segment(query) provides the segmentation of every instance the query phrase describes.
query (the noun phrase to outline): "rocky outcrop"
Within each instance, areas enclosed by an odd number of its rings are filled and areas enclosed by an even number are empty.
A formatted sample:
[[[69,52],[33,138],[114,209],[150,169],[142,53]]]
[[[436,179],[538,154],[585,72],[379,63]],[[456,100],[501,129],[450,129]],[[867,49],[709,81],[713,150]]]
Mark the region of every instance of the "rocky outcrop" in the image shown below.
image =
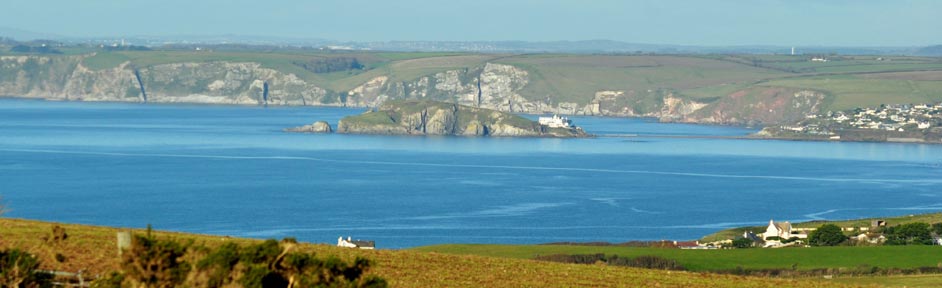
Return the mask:
[[[338,124],[337,132],[352,134],[409,135],[444,135],[467,136],[522,137],[587,137],[586,133],[580,129],[550,128],[516,115],[494,110],[472,107],[450,103],[426,100],[408,100],[404,101],[389,101],[380,106],[377,110],[354,116],[344,117]]]
[[[312,124],[291,128],[284,129],[287,132],[312,133],[330,133],[333,131],[330,125],[325,121],[317,121]]]
[[[485,108],[508,112],[539,114],[553,113],[570,114],[539,101],[532,101],[520,94],[523,89],[529,82],[529,73],[525,70],[509,65],[486,62],[483,66],[445,71],[423,76],[413,80],[400,82],[390,82],[387,76],[376,77],[361,85],[347,92],[347,106],[356,106],[375,107],[387,100],[400,99],[431,100],[449,102],[472,107]]]

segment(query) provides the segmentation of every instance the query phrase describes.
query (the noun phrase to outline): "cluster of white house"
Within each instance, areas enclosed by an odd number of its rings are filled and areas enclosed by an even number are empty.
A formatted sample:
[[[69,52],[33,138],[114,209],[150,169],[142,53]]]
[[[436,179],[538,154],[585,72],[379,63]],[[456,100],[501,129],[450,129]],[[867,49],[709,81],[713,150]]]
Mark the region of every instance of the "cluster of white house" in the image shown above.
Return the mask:
[[[831,116],[831,120],[840,123],[847,122],[852,126],[856,128],[867,129],[877,129],[893,131],[904,131],[903,126],[910,124],[914,124],[917,129],[927,129],[932,127],[932,118],[937,118],[942,117],[942,104],[933,105],[923,104],[915,105],[892,105],[874,109],[872,108],[858,109],[855,114],[848,116],[840,112],[836,113]]]
[[[771,220],[763,233],[756,234],[752,231],[747,231],[743,233],[742,237],[753,241],[757,243],[764,243],[763,247],[770,248],[786,247],[796,245],[803,245],[807,244],[807,239],[810,233],[817,228],[799,228],[793,227],[788,221],[778,222]],[[875,233],[879,227],[885,227],[887,224],[885,220],[872,220],[870,227],[841,227],[842,231],[858,233],[848,238],[859,243],[881,244],[886,241],[886,237],[880,233]],[[732,240],[724,240],[710,243],[690,242],[677,242],[673,243],[679,248],[684,249],[716,249],[722,246],[732,244]],[[942,245],[942,237],[935,237],[934,241],[936,245]]]
[[[830,112],[820,115],[813,114],[805,116],[808,119],[823,119],[832,123],[836,123],[847,128],[894,131],[905,132],[909,129],[919,131],[942,125],[942,103],[934,105],[929,104],[901,105],[885,105],[878,108],[858,108],[851,112]],[[779,127],[783,130],[807,134],[828,135],[836,134],[816,123],[805,124],[804,121],[793,125],[783,125]]]

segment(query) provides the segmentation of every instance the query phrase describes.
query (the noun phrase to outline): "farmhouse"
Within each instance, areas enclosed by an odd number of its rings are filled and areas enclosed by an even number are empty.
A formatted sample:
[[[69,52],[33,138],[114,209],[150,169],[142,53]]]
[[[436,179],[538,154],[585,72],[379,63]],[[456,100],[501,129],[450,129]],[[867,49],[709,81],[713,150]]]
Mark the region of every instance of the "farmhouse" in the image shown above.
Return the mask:
[[[807,234],[799,233],[806,229],[801,229],[801,231],[792,228],[791,224],[787,221],[783,222],[777,222],[777,223],[770,219],[769,224],[766,230],[762,235],[764,240],[777,240],[773,237],[778,237],[778,240],[786,240],[790,238],[795,237],[802,239],[807,238]]]
[[[338,237],[338,241],[337,246],[340,247],[354,248],[365,249],[370,250],[375,249],[375,241],[359,240],[353,240],[349,235],[346,240],[342,237]]]

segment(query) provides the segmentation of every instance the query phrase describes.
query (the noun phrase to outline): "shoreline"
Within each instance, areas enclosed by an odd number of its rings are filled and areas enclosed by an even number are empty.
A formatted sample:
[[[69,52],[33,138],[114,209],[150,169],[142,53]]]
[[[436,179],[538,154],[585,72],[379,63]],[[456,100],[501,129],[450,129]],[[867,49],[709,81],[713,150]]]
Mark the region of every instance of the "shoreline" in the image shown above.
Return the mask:
[[[886,141],[845,140],[807,138],[795,137],[781,137],[757,136],[753,134],[738,136],[708,135],[679,135],[657,134],[594,134],[596,138],[656,138],[679,139],[723,139],[746,140],[773,140],[782,141],[805,142],[824,142],[863,143],[880,143],[903,144],[917,144],[938,145],[942,144],[942,142],[918,141],[894,141],[890,140]]]
[[[754,134],[734,136],[710,135],[681,135],[659,134],[591,134],[587,137],[576,137],[580,138],[657,138],[680,139],[722,139],[745,140],[771,140],[805,142],[833,142],[856,143],[882,143],[905,144],[919,144],[940,145],[942,142],[922,141],[895,141],[891,140],[881,141],[851,140],[777,136],[758,136]],[[173,102],[110,101],[96,101],[65,99],[53,99],[38,97],[30,97],[6,95],[0,95],[0,100],[6,99],[30,101],[64,102],[77,103],[95,103],[124,104],[174,106],[172,105],[185,106],[230,107],[291,108],[342,109],[370,109],[370,107],[355,107],[328,105],[285,105],[275,104],[270,106],[230,103]],[[565,116],[580,117],[591,117],[621,119],[647,119],[657,123],[670,124],[679,124],[705,126],[751,128],[744,125],[685,122],[660,122],[657,117],[631,116],[594,115],[573,115],[565,114]],[[513,113],[517,115],[529,115],[536,116],[549,114],[523,114]],[[372,135],[387,136],[383,134],[368,134]],[[335,132],[331,134],[351,134]],[[533,138],[546,138],[544,137],[529,137]]]

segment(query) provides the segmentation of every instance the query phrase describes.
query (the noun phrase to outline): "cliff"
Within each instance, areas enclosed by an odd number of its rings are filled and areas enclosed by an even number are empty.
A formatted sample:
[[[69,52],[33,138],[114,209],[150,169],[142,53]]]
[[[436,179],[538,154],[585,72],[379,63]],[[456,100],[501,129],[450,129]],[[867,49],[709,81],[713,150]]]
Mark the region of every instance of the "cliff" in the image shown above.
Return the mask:
[[[338,122],[337,132],[352,134],[409,135],[445,135],[468,136],[520,137],[559,137],[564,138],[589,136],[579,128],[550,128],[516,115],[489,109],[484,109],[449,103],[425,100],[407,100],[405,101],[388,101],[373,111],[369,111],[363,114],[345,117]]]
[[[293,74],[262,67],[258,62],[186,62],[137,67],[126,61],[115,67],[97,70],[89,69],[83,61],[89,56],[0,56],[0,95],[61,100],[93,101],[143,102],[184,103],[229,104],[258,105],[262,104],[279,105],[304,105],[337,106],[343,105],[326,90],[301,79]],[[141,79],[138,83],[137,74]]]
[[[751,125],[782,123],[820,112],[828,97],[822,92],[804,89],[753,86],[721,96],[705,98],[694,98],[679,94],[672,88],[612,90],[602,84],[588,84],[595,93],[567,95],[563,92],[535,90],[533,86],[546,86],[548,80],[532,67],[498,63],[483,58],[480,62],[456,64],[447,61],[451,58],[429,60],[408,69],[400,67],[409,63],[395,62],[387,64],[398,68],[369,77],[359,77],[353,72],[336,81],[324,74],[298,75],[308,72],[289,63],[280,66],[261,61],[210,60],[174,63],[136,64],[129,60],[109,67],[92,67],[90,59],[97,56],[90,55],[56,55],[0,56],[0,95],[49,99],[55,100],[273,105],[377,107],[390,100],[429,100],[455,103],[466,106],[514,113],[640,117],[653,117],[669,122]],[[338,81],[354,85],[337,85]]]

